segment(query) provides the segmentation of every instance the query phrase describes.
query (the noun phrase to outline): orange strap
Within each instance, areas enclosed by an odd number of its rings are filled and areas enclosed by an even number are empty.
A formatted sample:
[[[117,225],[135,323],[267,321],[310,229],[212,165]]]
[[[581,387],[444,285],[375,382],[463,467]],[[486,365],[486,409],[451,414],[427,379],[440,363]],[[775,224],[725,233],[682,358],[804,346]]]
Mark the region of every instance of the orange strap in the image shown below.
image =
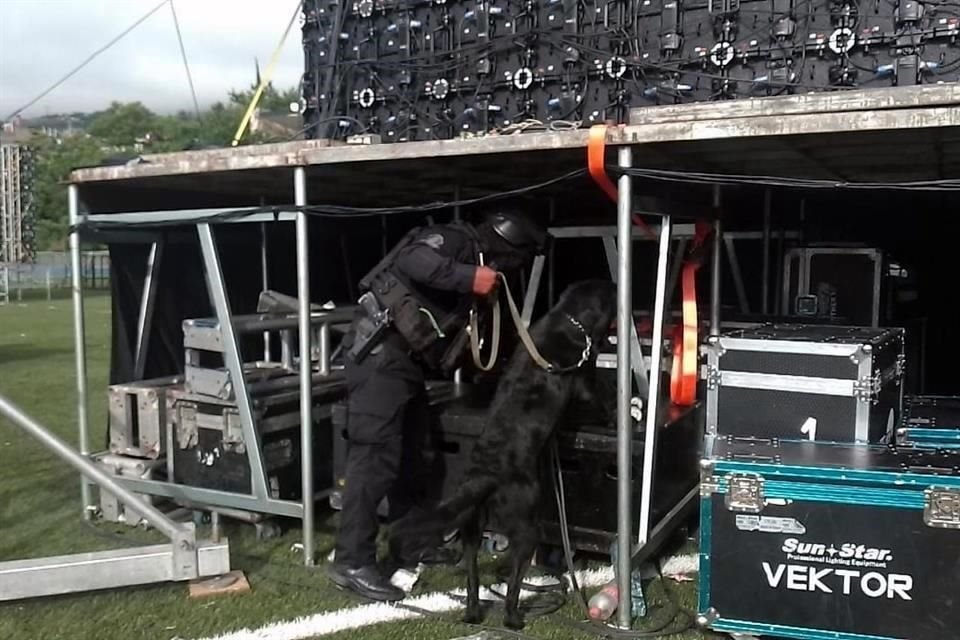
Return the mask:
[[[618,195],[617,187],[610,179],[606,172],[605,155],[605,149],[606,125],[593,125],[590,129],[587,149],[588,161],[588,170],[591,176],[598,185],[613,201],[617,201]]]
[[[673,341],[673,356],[670,393],[672,402],[678,405],[687,406],[694,404],[696,397],[698,374],[699,327],[696,294],[696,273],[699,266],[697,262],[689,261],[684,264],[682,271],[682,326],[678,326],[674,332]]]
[[[605,145],[607,125],[593,125],[589,132],[587,150],[588,172],[601,189],[616,203],[618,197],[618,189],[606,172],[605,151]],[[648,225],[637,214],[632,214],[632,219],[635,224],[643,229],[648,236],[655,237]]]
[[[673,337],[673,357],[670,394],[673,403],[683,406],[689,406],[695,403],[698,379],[699,333],[699,323],[696,290],[696,273],[701,264],[700,253],[705,241],[711,230],[708,222],[697,220],[696,230],[691,249],[691,255],[685,262],[682,269],[682,326],[676,328]]]

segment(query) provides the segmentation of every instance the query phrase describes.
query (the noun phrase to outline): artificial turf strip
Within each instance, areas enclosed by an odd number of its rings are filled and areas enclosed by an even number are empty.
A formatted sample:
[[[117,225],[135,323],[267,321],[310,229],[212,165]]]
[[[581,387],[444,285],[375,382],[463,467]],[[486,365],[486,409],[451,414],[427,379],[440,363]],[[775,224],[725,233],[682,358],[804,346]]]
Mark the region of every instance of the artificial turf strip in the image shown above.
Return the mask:
[[[252,587],[252,593],[205,600],[189,600],[186,584],[171,584],[0,604],[0,638],[7,640],[112,640],[200,638],[361,604],[360,600],[331,586],[320,568],[304,569],[301,556],[290,548],[300,540],[298,521],[283,521],[288,530],[279,538],[258,542],[251,526],[228,523],[232,567],[244,570]],[[38,445],[0,418],[0,561],[5,560],[115,548],[120,545],[162,542],[160,535],[117,525],[88,526],[80,517],[79,478]],[[68,300],[54,300],[0,306],[0,392],[67,441],[76,443],[72,311]],[[96,445],[104,441],[110,325],[109,300],[105,295],[88,298],[86,309],[91,441]],[[459,622],[457,612],[438,618],[408,620],[323,636],[339,640],[362,638],[373,640],[444,640],[477,632]],[[571,602],[553,616],[530,619],[524,632],[539,639],[591,638],[560,622],[560,617],[575,621],[579,616],[575,605]],[[428,569],[413,594],[463,587],[463,572],[456,568]],[[332,547],[335,515],[320,507],[317,538],[318,558],[324,559]],[[684,607],[695,607],[695,583],[673,585]],[[496,561],[488,556],[483,562],[484,584],[495,582]],[[502,621],[502,611],[489,612],[485,622],[498,627]],[[670,638],[680,640],[709,637],[692,630]],[[650,588],[651,607],[657,603],[658,588]]]

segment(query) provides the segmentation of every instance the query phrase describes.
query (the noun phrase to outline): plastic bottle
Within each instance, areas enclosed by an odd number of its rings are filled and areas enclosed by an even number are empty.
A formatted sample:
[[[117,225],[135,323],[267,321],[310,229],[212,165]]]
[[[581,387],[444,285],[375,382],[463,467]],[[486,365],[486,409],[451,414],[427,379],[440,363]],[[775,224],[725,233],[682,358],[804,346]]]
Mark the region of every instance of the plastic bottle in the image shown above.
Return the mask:
[[[591,619],[604,621],[610,618],[616,610],[619,603],[619,593],[617,584],[615,579],[602,586],[602,589],[592,596],[588,603],[589,611],[589,615]]]

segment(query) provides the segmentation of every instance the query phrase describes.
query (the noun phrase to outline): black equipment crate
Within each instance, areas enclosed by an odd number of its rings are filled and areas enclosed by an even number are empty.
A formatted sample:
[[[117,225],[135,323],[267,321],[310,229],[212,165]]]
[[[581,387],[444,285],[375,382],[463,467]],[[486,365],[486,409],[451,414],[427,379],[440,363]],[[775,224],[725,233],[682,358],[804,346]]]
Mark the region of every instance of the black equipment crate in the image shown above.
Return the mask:
[[[572,547],[581,550],[607,554],[617,532],[616,485],[616,431],[587,417],[588,413],[571,406],[567,423],[560,425],[558,439]],[[476,441],[484,427],[487,410],[495,388],[440,384],[429,388],[431,415],[434,421],[433,454],[430,463],[435,480],[430,498],[438,500],[451,495],[461,486]],[[696,486],[702,449],[702,408],[698,404],[687,409],[671,405],[663,407],[658,447],[672,454],[657,458],[651,520],[653,526]],[[347,415],[345,402],[334,406],[334,491],[329,500],[334,509],[340,509],[347,444],[345,433]],[[542,479],[541,516],[541,541],[548,544],[562,544],[553,488],[553,477],[545,466]],[[632,472],[634,509],[638,519],[642,484],[643,432],[638,432],[634,439]],[[380,514],[386,515],[387,503],[380,504]],[[490,522],[489,528],[496,529],[496,523]]]
[[[960,396],[915,396],[906,396],[904,404],[904,417],[898,430],[896,440],[898,445],[910,445],[921,447],[960,449]]]
[[[179,422],[180,413],[175,409],[172,416],[173,438],[172,454],[173,460],[173,483],[236,493],[252,493],[252,484],[249,451],[239,434],[239,418],[227,418],[224,409],[230,409],[231,403],[213,398],[208,402],[197,401],[198,396],[189,396],[198,416],[202,414],[205,418],[193,421],[194,427],[185,430]],[[255,402],[254,410],[264,470],[272,498],[298,500],[302,498],[301,435],[299,419],[280,429],[260,412]],[[332,437],[330,417],[323,404],[314,404],[313,452],[314,456],[314,487],[317,492],[330,489],[332,473],[330,452]],[[283,405],[279,410],[289,413],[298,410],[298,394],[292,394],[292,404]]]
[[[783,314],[809,315],[828,319],[836,317],[846,318],[847,324],[879,327],[881,322],[881,311],[886,301],[883,295],[884,291],[886,261],[883,252],[873,248],[823,246],[797,247],[787,252],[784,267],[784,281]]]
[[[572,424],[564,424],[558,433],[559,456],[565,495],[567,520],[573,547],[579,550],[607,554],[617,538],[617,432],[609,428],[579,422]],[[655,460],[650,522],[653,527],[697,485],[702,447],[702,405],[698,403],[690,408],[668,404],[662,407],[657,449],[662,453]],[[556,503],[552,489],[555,479],[549,467],[544,469],[541,525],[543,542],[560,545],[562,540]],[[640,431],[634,434],[632,453],[632,512],[636,518],[634,526],[639,522],[645,432]]]
[[[702,465],[701,500],[699,623],[716,631],[812,640],[944,640],[958,637],[960,614],[960,456],[937,451],[880,446],[716,437]]]
[[[890,442],[901,415],[903,395],[902,386],[905,362],[903,329],[795,324],[768,324],[753,328],[734,331],[711,340],[707,348],[707,397],[706,408],[707,430],[711,434],[868,443]]]

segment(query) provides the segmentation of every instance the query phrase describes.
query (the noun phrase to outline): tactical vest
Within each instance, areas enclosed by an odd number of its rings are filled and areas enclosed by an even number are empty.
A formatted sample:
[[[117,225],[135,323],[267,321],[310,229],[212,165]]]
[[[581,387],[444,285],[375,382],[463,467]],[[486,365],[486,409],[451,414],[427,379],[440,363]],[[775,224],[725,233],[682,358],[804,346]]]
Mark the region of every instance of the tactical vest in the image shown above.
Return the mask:
[[[389,310],[390,323],[406,341],[408,345],[432,366],[438,367],[455,359],[457,355],[449,352],[450,345],[457,345],[458,350],[463,348],[464,342],[455,338],[465,329],[465,321],[472,299],[469,295],[464,296],[452,309],[444,307],[420,285],[399,274],[395,268],[396,258],[400,251],[411,244],[423,231],[424,227],[416,227],[408,232],[391,250],[359,283],[360,291],[370,291],[375,295],[382,308]],[[479,239],[474,229],[466,224],[455,222],[448,225],[465,234],[471,243],[474,262],[479,259]]]

